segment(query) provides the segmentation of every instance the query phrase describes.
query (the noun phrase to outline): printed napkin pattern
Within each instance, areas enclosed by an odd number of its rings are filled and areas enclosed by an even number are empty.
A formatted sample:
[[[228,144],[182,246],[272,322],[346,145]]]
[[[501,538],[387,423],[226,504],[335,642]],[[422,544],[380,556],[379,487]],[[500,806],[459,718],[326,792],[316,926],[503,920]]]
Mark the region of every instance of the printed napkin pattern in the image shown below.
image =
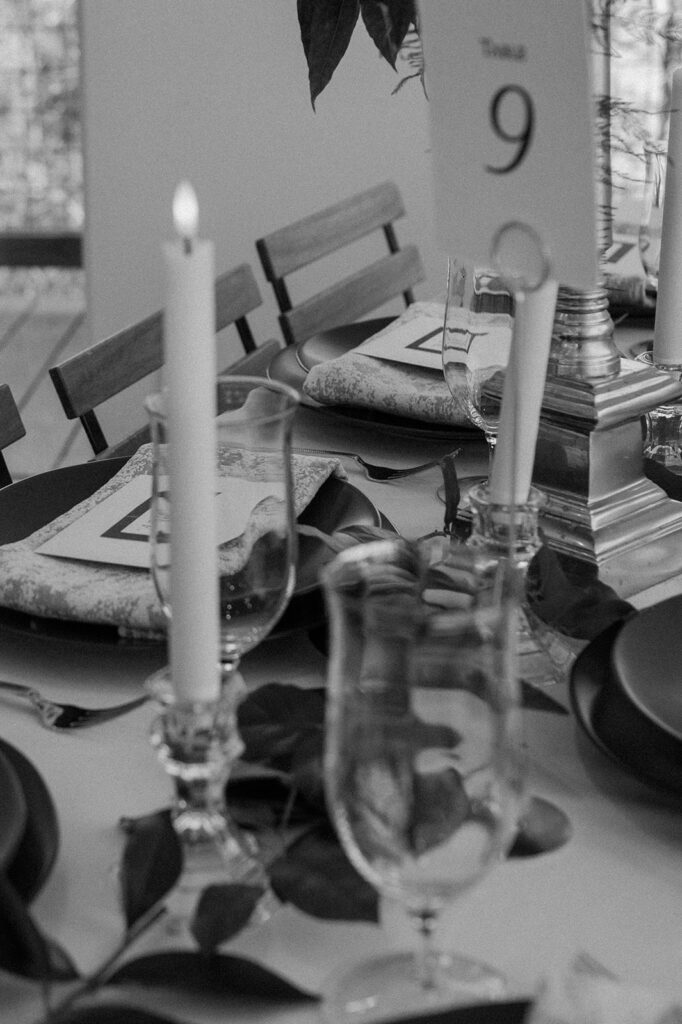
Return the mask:
[[[323,405],[357,406],[388,414],[433,423],[471,426],[470,422],[464,411],[454,400],[442,374],[432,370],[384,361],[363,354],[363,344],[336,359],[324,362],[311,368],[303,384],[304,394]],[[427,316],[442,322],[444,313],[443,304],[419,302],[411,305],[394,324],[390,325],[374,337],[388,336],[396,327],[422,316]]]
[[[146,570],[52,557],[38,552],[37,548],[65,527],[75,521],[134,477],[143,474],[152,475],[152,445],[142,446],[117,474],[93,495],[22,541],[0,547],[0,606],[37,616],[115,626],[124,634],[165,632],[166,624],[150,573]],[[327,478],[333,475],[345,477],[345,472],[337,459],[293,456],[295,516],[305,509]],[[251,528],[248,543],[252,543],[258,528]],[[245,558],[248,545],[240,547]],[[256,473],[258,467],[250,465],[250,471]]]

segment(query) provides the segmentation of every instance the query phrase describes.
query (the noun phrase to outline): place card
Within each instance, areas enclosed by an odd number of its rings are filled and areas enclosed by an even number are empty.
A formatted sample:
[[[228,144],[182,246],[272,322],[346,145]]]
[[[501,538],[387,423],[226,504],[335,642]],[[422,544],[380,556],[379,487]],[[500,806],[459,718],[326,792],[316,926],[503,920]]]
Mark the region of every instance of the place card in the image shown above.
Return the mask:
[[[594,147],[596,110],[592,92],[585,3],[554,0],[484,0],[455,4],[448,0],[431,0],[421,6],[427,86],[431,119],[437,232],[445,253],[481,263],[489,262],[494,239],[501,228],[511,223],[526,225],[542,241],[550,261],[550,275],[569,287],[589,289],[597,282],[597,177]]]
[[[359,352],[364,355],[388,361],[431,369],[443,376],[442,350],[443,318],[421,315],[386,329],[363,344]],[[472,337],[484,338],[485,352],[480,358],[488,358],[491,352],[504,352],[504,358],[493,360],[502,364],[506,361],[511,341],[512,321],[508,315],[480,313],[464,308],[450,308],[448,312],[448,331],[450,336],[458,335],[460,344],[451,348],[460,348],[464,356],[468,353]]]
[[[152,477],[146,474],[136,476],[36,549],[41,554],[64,558],[149,569],[150,562],[151,498]],[[238,486],[234,486],[235,478],[225,477],[226,486],[216,493],[218,527],[219,533],[217,543],[222,544],[241,536],[254,512],[272,493],[272,482],[238,478]],[[163,565],[165,544],[159,547],[159,561]]]

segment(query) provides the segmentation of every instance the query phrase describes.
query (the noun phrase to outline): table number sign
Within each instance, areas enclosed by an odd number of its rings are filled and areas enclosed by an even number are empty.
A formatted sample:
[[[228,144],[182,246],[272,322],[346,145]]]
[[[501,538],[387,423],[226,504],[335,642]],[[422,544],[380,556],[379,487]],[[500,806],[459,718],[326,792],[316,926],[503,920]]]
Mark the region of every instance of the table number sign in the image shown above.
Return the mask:
[[[541,240],[551,263],[551,275],[569,287],[590,289],[597,281],[596,176],[594,145],[595,116],[592,95],[585,5],[583,0],[441,0],[426,0],[420,7],[423,29],[427,87],[431,117],[437,223],[440,243],[448,254],[484,264],[490,261],[492,240],[509,221],[524,224]]]

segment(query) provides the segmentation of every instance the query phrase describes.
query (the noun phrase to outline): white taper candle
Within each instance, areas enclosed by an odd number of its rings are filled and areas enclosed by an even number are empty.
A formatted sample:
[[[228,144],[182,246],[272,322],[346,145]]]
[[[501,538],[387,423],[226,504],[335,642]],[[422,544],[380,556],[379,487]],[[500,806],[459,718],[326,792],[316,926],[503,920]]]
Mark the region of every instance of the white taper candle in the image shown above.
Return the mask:
[[[527,501],[532,479],[535,451],[549,355],[558,286],[557,280],[549,279],[535,291],[517,293],[515,297],[515,314],[510,357],[504,383],[497,442],[490,476],[489,491],[491,501],[500,504],[521,504]]]
[[[173,685],[178,699],[202,701],[216,699],[219,693],[219,613],[216,545],[215,468],[216,357],[215,334],[214,249],[211,241],[197,239],[198,206],[192,186],[183,182],[174,193],[173,213],[178,239],[163,245],[166,285],[164,321],[165,368],[164,377],[167,390],[168,454],[171,517],[170,658]]]

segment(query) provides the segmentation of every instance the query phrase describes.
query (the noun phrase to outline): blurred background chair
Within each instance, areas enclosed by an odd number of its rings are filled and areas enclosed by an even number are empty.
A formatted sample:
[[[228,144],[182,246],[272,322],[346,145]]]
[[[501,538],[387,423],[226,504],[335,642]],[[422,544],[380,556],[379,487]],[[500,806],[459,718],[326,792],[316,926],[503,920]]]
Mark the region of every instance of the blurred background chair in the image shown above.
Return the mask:
[[[95,410],[104,402],[161,368],[163,361],[163,315],[158,312],[124,329],[49,369],[49,374],[68,419],[80,419],[96,457],[113,457],[133,454],[140,444],[150,439],[146,424],[120,441],[109,444]],[[251,266],[242,264],[216,278],[216,334],[234,323],[246,355],[229,369],[231,373],[261,373],[279,347],[277,342],[269,342],[258,349],[246,316],[263,303]]]
[[[26,431],[10,387],[4,383],[0,387],[0,487],[12,483],[12,477],[3,454],[4,450],[16,441],[25,436]]]
[[[426,277],[417,246],[409,245],[400,249],[393,222],[406,214],[398,187],[392,182],[384,182],[277,230],[257,240],[256,246],[266,278],[272,285],[280,311],[279,322],[287,345],[299,343],[322,331],[350,323],[377,309],[393,298],[402,295],[406,306],[415,300],[411,289]],[[378,231],[383,232],[390,253],[297,303],[292,302],[287,278],[292,274]],[[380,328],[375,325],[368,335]]]

